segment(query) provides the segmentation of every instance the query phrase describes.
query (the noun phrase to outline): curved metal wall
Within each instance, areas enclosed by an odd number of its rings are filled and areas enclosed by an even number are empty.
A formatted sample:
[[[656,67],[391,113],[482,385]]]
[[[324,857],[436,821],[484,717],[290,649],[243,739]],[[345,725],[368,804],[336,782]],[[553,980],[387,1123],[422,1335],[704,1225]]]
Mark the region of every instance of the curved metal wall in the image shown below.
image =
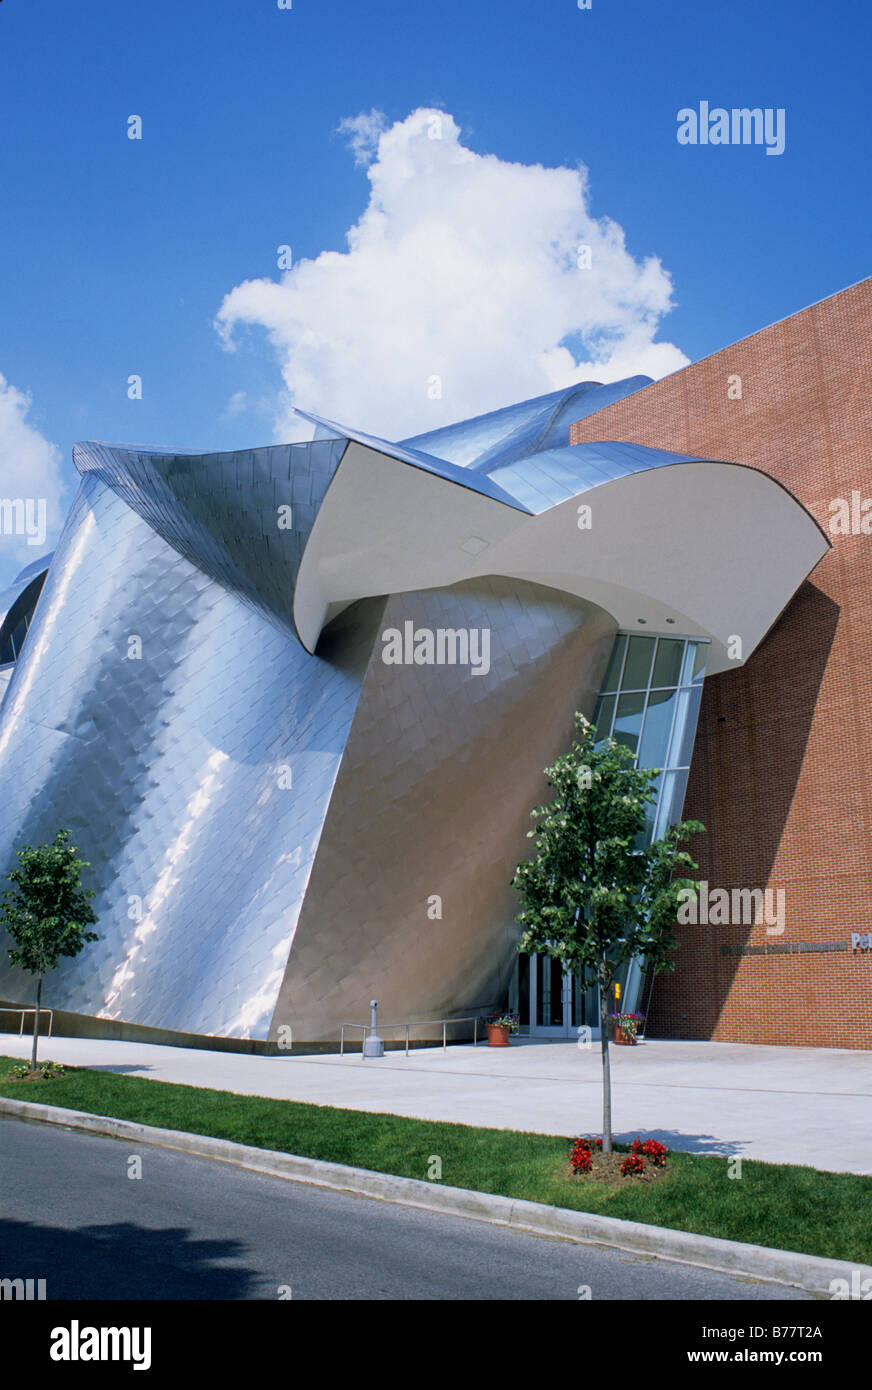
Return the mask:
[[[347,440],[334,438],[293,445],[278,445],[243,451],[195,455],[93,443],[75,445],[74,460],[83,477],[94,476],[109,486],[171,546],[225,588],[293,632],[292,601],[299,564],[320,505],[347,446]]]
[[[52,838],[58,827],[69,826],[90,868],[100,939],[52,975],[46,993],[56,1007],[170,1029],[253,1038],[266,1036],[327,806],[381,610],[378,599],[357,605],[326,632],[318,657],[184,559],[112,490],[91,475],[81,486],[0,714],[0,866],[10,867],[16,846]],[[32,981],[6,965],[5,949],[0,957],[0,997],[30,1000]],[[135,638],[141,640],[141,655],[129,656]]]
[[[482,630],[490,632],[489,669],[478,676],[462,665],[384,664],[380,642],[373,654],[324,826],[276,1010],[272,1037],[282,1024],[307,1041],[336,1037],[339,1022],[365,1019],[368,999],[379,998],[383,1021],[438,1018],[500,1003],[515,959],[517,897],[510,885],[517,863],[529,853],[530,810],[548,796],[542,769],[568,746],[576,709],[591,716],[617,625],[607,613],[577,598],[525,581],[490,576],[448,588],[393,596],[385,609],[381,630]]]

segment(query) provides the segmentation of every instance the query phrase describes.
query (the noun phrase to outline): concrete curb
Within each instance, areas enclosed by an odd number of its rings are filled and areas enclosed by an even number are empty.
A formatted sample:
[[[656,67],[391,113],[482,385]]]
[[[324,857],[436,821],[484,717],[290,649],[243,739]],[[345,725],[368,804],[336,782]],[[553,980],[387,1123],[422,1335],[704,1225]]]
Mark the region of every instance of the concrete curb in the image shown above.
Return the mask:
[[[427,1182],[286,1154],[201,1135],[172,1130],[52,1106],[0,1097],[0,1114],[128,1140],[131,1144],[148,1144],[234,1164],[269,1176],[500,1225],[529,1233],[614,1248],[629,1253],[695,1265],[720,1272],[788,1285],[819,1296],[832,1297],[831,1280],[845,1279],[850,1290],[872,1276],[872,1267],[726,1240]]]

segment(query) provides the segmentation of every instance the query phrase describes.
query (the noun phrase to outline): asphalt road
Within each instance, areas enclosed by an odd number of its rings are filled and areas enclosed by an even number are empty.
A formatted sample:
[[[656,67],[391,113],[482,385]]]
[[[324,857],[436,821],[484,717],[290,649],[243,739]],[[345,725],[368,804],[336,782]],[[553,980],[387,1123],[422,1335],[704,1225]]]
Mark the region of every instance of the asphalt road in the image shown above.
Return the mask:
[[[281,1296],[307,1300],[577,1300],[586,1285],[593,1300],[800,1300],[810,1297],[784,1287],[711,1273],[688,1266],[514,1232],[477,1222],[317,1189],[187,1155],[3,1117],[0,1121],[0,1278],[45,1278],[47,1299],[275,1300]],[[129,1177],[134,1156],[141,1159],[141,1177]]]

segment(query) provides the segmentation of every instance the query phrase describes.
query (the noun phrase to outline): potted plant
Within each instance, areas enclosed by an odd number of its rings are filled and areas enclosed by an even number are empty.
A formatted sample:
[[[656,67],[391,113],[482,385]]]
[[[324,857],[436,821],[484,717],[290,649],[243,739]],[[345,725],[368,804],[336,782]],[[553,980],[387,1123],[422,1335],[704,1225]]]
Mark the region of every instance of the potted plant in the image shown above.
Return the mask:
[[[636,1045],[638,1028],[644,1021],[644,1015],[637,1013],[614,1013],[609,1015],[614,1024],[614,1041],[620,1045]]]
[[[488,1046],[500,1047],[509,1046],[510,1034],[518,1031],[519,1019],[516,1013],[505,1012],[495,1013],[484,1019],[488,1040]]]

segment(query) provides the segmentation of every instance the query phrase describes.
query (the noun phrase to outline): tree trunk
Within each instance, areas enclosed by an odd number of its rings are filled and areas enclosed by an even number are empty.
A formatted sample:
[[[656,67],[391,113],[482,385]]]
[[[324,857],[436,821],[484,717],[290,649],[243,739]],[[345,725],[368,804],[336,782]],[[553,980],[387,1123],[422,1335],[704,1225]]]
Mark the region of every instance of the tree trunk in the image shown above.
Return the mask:
[[[603,1118],[602,1153],[612,1153],[612,1134],[610,1068],[608,1032],[608,1005],[607,998],[608,990],[606,984],[602,983],[599,990],[602,1064],[603,1068]]]
[[[31,1071],[35,1071],[37,1064],[37,1055],[39,1032],[40,1006],[41,1002],[42,980],[42,974],[38,978],[33,1034],[33,1041],[31,1063]]]

